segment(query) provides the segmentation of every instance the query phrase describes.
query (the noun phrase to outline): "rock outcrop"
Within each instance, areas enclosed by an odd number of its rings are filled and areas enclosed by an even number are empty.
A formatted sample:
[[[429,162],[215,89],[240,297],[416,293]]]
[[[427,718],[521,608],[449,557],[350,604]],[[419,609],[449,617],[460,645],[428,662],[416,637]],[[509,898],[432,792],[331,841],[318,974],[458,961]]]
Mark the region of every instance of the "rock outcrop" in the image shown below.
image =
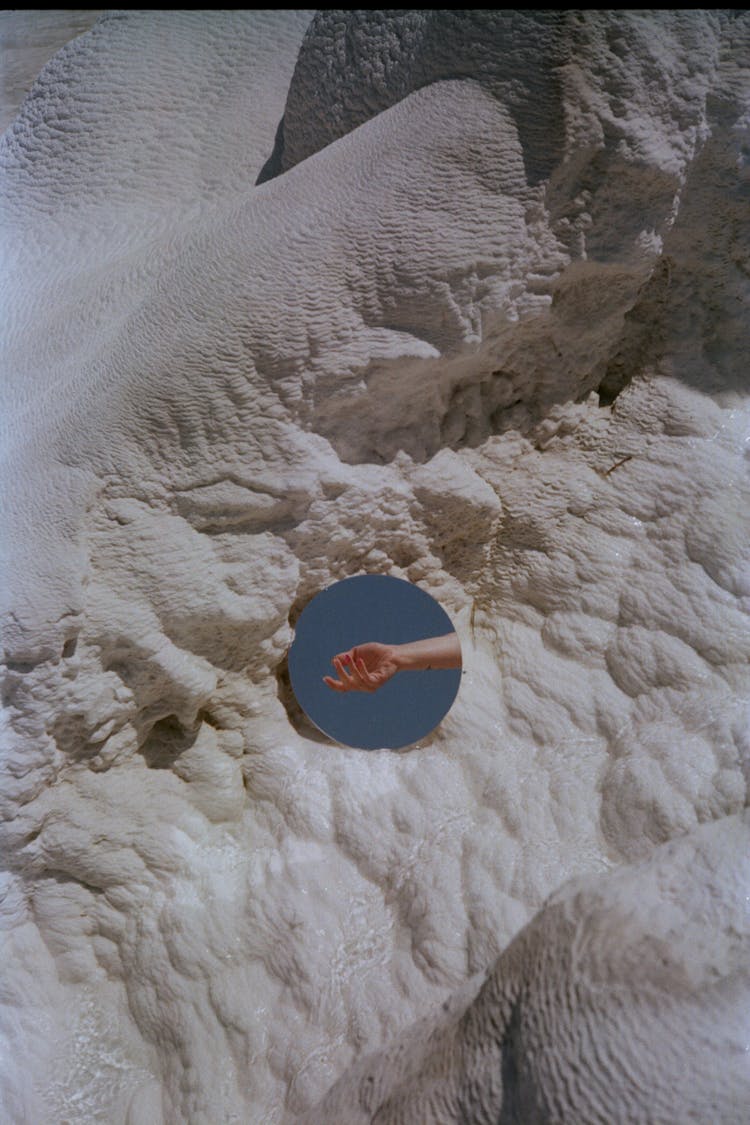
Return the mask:
[[[2,1119],[14,1123],[290,1122],[313,1109],[357,1058],[385,1051],[364,1104],[356,1070],[322,1104],[416,1113],[434,1071],[441,1106],[502,1106],[502,1119],[597,1121],[603,1082],[633,1120],[664,1120],[660,1099],[684,1064],[683,1110],[734,1123],[733,1099],[745,1095],[736,998],[748,995],[747,951],[736,914],[743,809],[750,777],[747,472],[749,18],[735,11],[426,12],[113,11],[49,60],[0,143],[3,244],[3,682],[2,817],[4,969]],[[461,635],[465,674],[456,705],[433,737],[403,753],[346,751],[305,728],[289,697],[283,669],[298,612],[323,586],[356,573],[390,573],[419,584],[442,603]],[[423,1041],[413,1023],[490,971],[476,1000]],[[619,1000],[655,1070],[627,1066],[616,1083]],[[728,960],[714,964],[703,943],[713,917]],[[564,1050],[545,1041],[539,1013],[555,1013]],[[690,1037],[667,1040],[682,1019],[696,1024]],[[439,1054],[471,1025],[457,1058]],[[586,994],[571,995],[579,954]],[[577,1020],[596,1043],[575,1046]],[[648,992],[663,948],[666,975]],[[583,1091],[578,1060],[597,1072]]]

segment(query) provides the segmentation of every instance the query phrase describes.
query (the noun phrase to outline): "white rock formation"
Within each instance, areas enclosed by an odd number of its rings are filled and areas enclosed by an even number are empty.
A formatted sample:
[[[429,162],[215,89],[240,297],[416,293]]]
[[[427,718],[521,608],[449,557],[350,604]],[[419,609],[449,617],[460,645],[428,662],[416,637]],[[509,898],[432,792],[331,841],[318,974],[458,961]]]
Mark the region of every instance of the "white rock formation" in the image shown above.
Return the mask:
[[[22,101],[31,88],[41,69],[57,51],[77,35],[89,30],[101,14],[103,10],[89,9],[16,9],[0,11],[0,130],[4,130],[14,120]]]
[[[286,1123],[309,1112],[357,1057],[380,1048],[497,961],[504,947],[567,878],[581,877],[580,892],[561,891],[501,959],[504,996],[530,995],[516,1020],[534,1023],[557,989],[560,1038],[533,1039],[536,1061],[513,1048],[520,1079],[512,1094],[481,1021],[476,1103],[543,1120],[665,1120],[658,1098],[676,1085],[677,1063],[659,1035],[693,1019],[700,1034],[681,1038],[685,1117],[716,1104],[715,1120],[736,1121],[749,1096],[741,999],[748,996],[748,917],[741,914],[740,814],[750,777],[747,446],[749,17],[728,11],[567,12],[307,12],[111,12],[50,60],[0,144],[3,245],[3,774],[3,1118],[13,1123]],[[296,613],[325,584],[365,571],[407,576],[438,597],[460,631],[466,672],[456,706],[433,738],[405,753],[357,752],[328,745],[297,719],[283,670]],[[628,952],[670,941],[678,925],[686,944],[669,952],[676,979],[694,972],[695,990],[671,988],[668,1024],[649,1008],[638,1043],[654,1062],[651,1103],[644,1070],[615,1066],[620,981],[642,967]],[[409,1075],[431,1074],[442,1106],[458,1105],[465,1043],[447,1060],[416,1035],[407,1048]],[[571,945],[548,931],[563,916],[590,982],[615,982],[592,1017],[591,998],[569,989]],[[630,1021],[647,1004],[650,961],[622,1000]],[[375,1084],[385,1106],[403,1075],[387,1050]],[[600,1029],[603,1053],[576,1055],[579,1025]],[[578,1089],[577,1058],[602,1060],[589,1096]],[[714,963],[701,945],[713,917],[727,957]],[[349,1125],[358,1071],[334,1090]],[[549,966],[537,999],[528,990],[533,957]],[[491,974],[474,1010],[493,1021]],[[631,943],[621,952],[622,917],[632,906]]]
[[[747,893],[750,882],[750,812],[729,817],[659,847],[648,860],[605,876],[574,880],[553,896],[486,974],[444,1004],[438,1018],[424,1020],[377,1055],[361,1060],[337,1083],[316,1111],[303,1118],[310,1125],[416,1122],[520,1122],[645,1121],[744,1122],[748,1106]]]

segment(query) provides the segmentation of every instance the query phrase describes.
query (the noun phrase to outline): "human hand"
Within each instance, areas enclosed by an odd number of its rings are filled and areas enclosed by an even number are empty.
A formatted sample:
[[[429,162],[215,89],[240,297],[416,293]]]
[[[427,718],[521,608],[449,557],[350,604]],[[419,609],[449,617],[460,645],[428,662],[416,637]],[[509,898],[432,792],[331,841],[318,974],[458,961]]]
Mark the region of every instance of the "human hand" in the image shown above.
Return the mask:
[[[400,666],[397,659],[397,646],[382,644],[378,642],[369,642],[334,656],[332,663],[340,679],[329,676],[324,677],[324,682],[332,689],[341,693],[352,691],[374,692],[395,675]]]

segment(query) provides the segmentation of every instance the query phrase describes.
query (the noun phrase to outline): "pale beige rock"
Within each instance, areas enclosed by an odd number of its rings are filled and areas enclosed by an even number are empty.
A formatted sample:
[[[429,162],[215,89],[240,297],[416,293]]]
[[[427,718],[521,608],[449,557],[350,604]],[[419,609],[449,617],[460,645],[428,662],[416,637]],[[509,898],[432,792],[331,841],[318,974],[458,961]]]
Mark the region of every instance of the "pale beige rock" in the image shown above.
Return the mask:
[[[546,930],[568,908],[581,939],[581,973],[621,979],[618,919],[632,913],[632,949],[671,922],[650,913],[692,855],[713,857],[709,915],[725,926],[737,873],[715,841],[733,842],[750,775],[748,708],[746,296],[747,16],[726,11],[535,13],[319,13],[235,11],[112,12],[50,61],[0,145],[3,222],[3,734],[4,975],[2,1115],[15,1123],[289,1122],[312,1109],[354,1061],[403,1035],[416,1073],[425,1048],[407,1029],[488,968],[565,880],[583,878],[579,900],[555,899],[531,925],[550,991],[565,987],[567,953]],[[439,598],[461,635],[465,672],[456,705],[433,737],[405,753],[351,751],[322,742],[285,703],[284,659],[299,611],[322,586],[363,571],[408,577]],[[670,1019],[702,1030],[680,1055],[695,1080],[683,1107],[717,1104],[728,1122],[745,1058],[723,1050],[722,1011],[676,992]],[[554,1009],[561,1030],[527,1096],[554,1099],[558,1081],[575,1088],[577,1121],[601,1120],[575,1084],[576,1024],[590,1011],[574,997]],[[654,1059],[653,1102],[677,1081],[656,1020],[644,1022],[640,1047]],[[650,1095],[646,1076],[606,1066],[596,1077],[616,1106]],[[685,925],[679,965],[707,966],[700,925]],[[748,993],[743,947],[734,946],[736,996]],[[614,1059],[619,1041],[606,1003],[600,1027]],[[671,919],[680,927],[697,899],[677,894]],[[458,1089],[450,1066],[435,1071],[436,1093]]]
[[[315,1110],[299,1119],[301,1125],[334,1125],[471,1122],[665,1121],[744,1122],[750,1090],[746,1061],[750,1029],[747,1008],[750,925],[746,894],[750,881],[750,812],[713,823],[653,851],[648,860],[603,877],[574,880],[555,893],[491,968],[381,1052],[361,1060],[344,1075]],[[684,1067],[691,1060],[689,1081]]]

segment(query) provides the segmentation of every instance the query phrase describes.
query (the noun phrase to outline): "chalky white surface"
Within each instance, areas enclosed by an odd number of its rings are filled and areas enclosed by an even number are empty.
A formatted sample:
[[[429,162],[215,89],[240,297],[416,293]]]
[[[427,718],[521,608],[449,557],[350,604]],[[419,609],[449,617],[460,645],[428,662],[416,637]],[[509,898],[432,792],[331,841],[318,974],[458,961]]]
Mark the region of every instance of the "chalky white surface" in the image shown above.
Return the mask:
[[[748,1030],[733,1005],[748,990],[747,915],[737,907],[737,848],[750,768],[747,352],[748,18],[727,13],[321,13],[303,40],[312,12],[111,12],[50,60],[1,142],[3,378],[3,880],[3,1117],[11,1122],[286,1123],[312,1110],[350,1065],[407,1030],[493,963],[552,893],[574,875],[604,904],[633,902],[635,934],[652,941],[672,871],[696,854],[696,894],[733,956],[708,968],[701,929],[687,926],[678,961],[697,985],[674,1011],[695,1026],[684,1066],[725,1092],[719,1120],[736,1121],[747,1100]],[[296,613],[321,586],[357,572],[391,573],[415,581],[439,599],[461,633],[465,673],[456,706],[432,738],[405,753],[351,751],[316,740],[285,705],[283,662]],[[538,1097],[553,1106],[570,1080],[577,1004],[560,969],[560,1029]],[[659,1021],[632,1019],[628,1050],[652,1061],[653,1105],[680,1093]],[[615,1119],[640,1082],[638,1065],[614,1068],[577,1120]],[[592,955],[619,980],[618,928],[610,922],[591,932]],[[447,1106],[460,1081],[448,1064],[434,1074]],[[477,1107],[498,1077],[490,1062],[476,1085]],[[550,983],[566,956],[549,938]],[[522,946],[512,963],[519,983],[530,970]],[[647,1002],[636,979],[628,1010]],[[585,958],[588,906],[579,915]],[[674,919],[692,909],[677,893]]]
[[[492,967],[442,1005],[442,1010],[349,1070],[312,1114],[303,1116],[307,1125],[325,1125],[329,1122],[504,1121],[743,1121],[747,1103],[747,890],[750,879],[750,812],[726,818],[658,847],[647,860],[605,876],[573,880],[553,896]],[[690,1058],[689,1081],[684,1067]]]
[[[89,30],[101,14],[103,10],[87,9],[56,10],[52,9],[17,9],[13,10],[0,10],[0,129],[4,130],[14,119],[22,101],[33,85],[38,73],[56,52],[77,35]]]

